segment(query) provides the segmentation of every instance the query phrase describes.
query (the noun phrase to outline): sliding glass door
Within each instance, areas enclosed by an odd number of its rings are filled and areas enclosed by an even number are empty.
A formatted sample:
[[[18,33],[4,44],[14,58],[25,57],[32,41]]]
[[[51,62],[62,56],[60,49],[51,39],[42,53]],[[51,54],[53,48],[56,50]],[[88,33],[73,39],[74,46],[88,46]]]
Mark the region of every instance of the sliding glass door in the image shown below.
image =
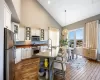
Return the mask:
[[[82,47],[83,45],[84,33],[84,28],[80,28],[78,29],[74,29],[76,30],[69,31],[68,36],[69,43],[69,47],[75,48],[78,47]]]

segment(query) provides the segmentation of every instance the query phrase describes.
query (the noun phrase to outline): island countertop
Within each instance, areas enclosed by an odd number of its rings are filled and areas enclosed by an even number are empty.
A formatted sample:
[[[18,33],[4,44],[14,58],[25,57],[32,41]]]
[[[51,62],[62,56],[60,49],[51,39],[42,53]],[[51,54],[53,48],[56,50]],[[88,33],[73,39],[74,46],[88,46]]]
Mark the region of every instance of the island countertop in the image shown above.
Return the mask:
[[[37,53],[36,56],[41,57],[53,58],[57,56],[59,52],[59,48],[55,49],[52,49],[52,53],[51,51],[46,51]]]

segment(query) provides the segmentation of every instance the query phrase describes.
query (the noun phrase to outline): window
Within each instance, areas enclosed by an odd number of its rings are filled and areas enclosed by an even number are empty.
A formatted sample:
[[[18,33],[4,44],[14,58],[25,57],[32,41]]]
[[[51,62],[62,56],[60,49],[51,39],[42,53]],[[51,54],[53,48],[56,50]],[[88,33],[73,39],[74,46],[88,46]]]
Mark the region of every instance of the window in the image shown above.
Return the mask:
[[[83,29],[84,30],[83,28],[80,28],[69,32],[68,37],[69,43],[69,47],[73,47],[71,48],[78,47],[82,47],[83,43],[83,37],[84,39],[83,31],[84,33]]]
[[[75,45],[74,44],[75,32],[76,31],[73,31],[69,32],[68,38],[70,43],[69,42],[69,47],[72,47],[72,49]]]
[[[77,29],[76,32],[76,47],[82,47],[83,43],[83,35],[84,37],[83,32],[83,28],[79,29]]]
[[[51,28],[49,31],[49,37],[52,41],[52,46],[59,46],[59,30],[54,28]],[[49,44],[51,44],[50,41]]]

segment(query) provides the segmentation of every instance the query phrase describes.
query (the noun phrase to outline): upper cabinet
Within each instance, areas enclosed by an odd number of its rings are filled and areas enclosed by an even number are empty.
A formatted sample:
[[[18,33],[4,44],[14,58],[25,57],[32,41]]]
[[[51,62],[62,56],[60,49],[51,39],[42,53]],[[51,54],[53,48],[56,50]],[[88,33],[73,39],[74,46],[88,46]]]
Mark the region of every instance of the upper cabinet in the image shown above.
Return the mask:
[[[31,31],[31,35],[34,36],[40,36],[40,29],[32,28]]]
[[[20,23],[20,14],[21,4],[21,0],[5,0],[5,1],[12,13],[11,18],[11,20],[15,22]]]
[[[21,9],[21,0],[12,0],[14,7],[16,11],[17,15],[20,21],[20,15],[21,11],[20,13]]]
[[[12,22],[12,30],[15,34],[14,33],[15,37],[15,41],[24,41],[25,39],[25,27],[21,27],[18,23]]]
[[[18,32],[19,39],[20,41],[24,41],[25,39],[25,28],[23,27],[19,27],[19,34]]]
[[[49,38],[49,31],[45,29],[44,32],[44,40],[48,40]]]
[[[11,12],[9,8],[5,2],[4,4],[4,27],[9,29],[10,31],[11,29]]]
[[[25,29],[26,33],[25,39],[27,40],[31,40],[31,28],[30,27],[26,27]]]

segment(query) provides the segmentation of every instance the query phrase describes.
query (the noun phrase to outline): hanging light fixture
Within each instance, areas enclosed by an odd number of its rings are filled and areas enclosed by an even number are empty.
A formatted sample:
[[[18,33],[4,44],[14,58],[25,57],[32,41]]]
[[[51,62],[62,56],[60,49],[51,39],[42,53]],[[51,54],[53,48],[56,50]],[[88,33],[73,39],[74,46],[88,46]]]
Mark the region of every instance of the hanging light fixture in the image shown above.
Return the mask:
[[[63,37],[64,36],[68,34],[68,30],[66,29],[65,28],[62,32]],[[65,26],[66,24],[66,9],[65,11]]]

